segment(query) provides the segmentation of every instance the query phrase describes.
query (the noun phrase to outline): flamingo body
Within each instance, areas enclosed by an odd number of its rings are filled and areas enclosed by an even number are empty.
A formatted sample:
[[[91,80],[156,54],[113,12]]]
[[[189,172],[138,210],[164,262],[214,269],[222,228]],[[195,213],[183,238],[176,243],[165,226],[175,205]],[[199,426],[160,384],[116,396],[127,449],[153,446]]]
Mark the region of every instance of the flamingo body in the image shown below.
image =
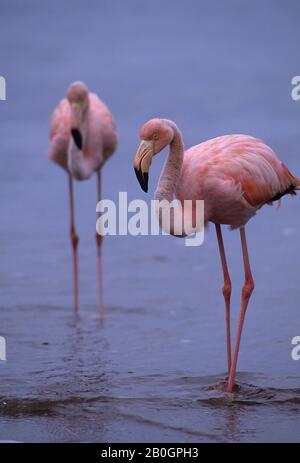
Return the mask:
[[[137,178],[143,190],[147,193],[149,173],[152,158],[168,145],[170,148],[168,157],[160,177],[154,199],[172,201],[175,195],[181,202],[185,200],[204,200],[204,220],[206,225],[209,221],[215,224],[218,245],[223,273],[224,285],[222,289],[226,311],[226,327],[228,375],[227,392],[234,392],[237,363],[242,332],[247,308],[254,286],[246,240],[245,225],[262,205],[269,204],[287,194],[296,194],[295,190],[300,189],[300,179],[291,173],[270,148],[259,139],[244,135],[225,135],[201,143],[185,151],[181,133],[174,122],[166,119],[151,119],[140,130],[141,143],[135,157],[134,166]],[[230,314],[231,282],[227,262],[221,228],[221,224],[229,224],[232,229],[239,228],[240,232],[245,278],[241,294],[241,303],[236,338],[232,355]],[[175,233],[174,214],[170,209],[170,235],[183,236]],[[183,223],[183,207],[179,217],[179,223]],[[159,214],[159,222],[163,228],[162,214]]]
[[[238,228],[246,224],[251,217],[255,215],[256,211],[264,205],[268,204],[286,194],[293,194],[300,182],[276,156],[272,149],[263,143],[260,139],[245,135],[225,135],[204,142],[190,148],[184,154],[180,180],[176,190],[177,199],[204,199],[205,207],[205,222],[210,221],[217,224],[228,224],[233,228]]]
[[[62,99],[53,112],[51,119],[50,132],[50,146],[49,157],[67,172],[69,180],[70,222],[70,236],[73,254],[74,302],[74,309],[78,311],[78,246],[79,238],[76,232],[74,206],[73,179],[82,180],[88,179],[95,172],[97,176],[97,201],[101,201],[101,169],[106,161],[115,151],[118,141],[115,123],[112,115],[108,108],[99,98],[96,94],[90,92],[84,82],[74,82],[69,87],[66,94],[66,98]],[[96,234],[98,269],[99,307],[100,315],[102,319],[104,314],[102,283],[102,236]]]
[[[96,94],[90,92],[88,95],[89,103],[89,110],[87,120],[87,125],[86,142],[83,148],[83,155],[90,175],[101,168],[106,160],[112,155],[116,148],[117,144],[117,134],[114,120],[112,115],[108,108],[99,98]],[[50,159],[69,172],[68,161],[68,151],[71,135],[71,107],[68,98],[62,99],[53,112],[51,120],[50,137],[51,146],[49,155]],[[79,180],[82,180],[81,176],[76,174],[72,175]]]

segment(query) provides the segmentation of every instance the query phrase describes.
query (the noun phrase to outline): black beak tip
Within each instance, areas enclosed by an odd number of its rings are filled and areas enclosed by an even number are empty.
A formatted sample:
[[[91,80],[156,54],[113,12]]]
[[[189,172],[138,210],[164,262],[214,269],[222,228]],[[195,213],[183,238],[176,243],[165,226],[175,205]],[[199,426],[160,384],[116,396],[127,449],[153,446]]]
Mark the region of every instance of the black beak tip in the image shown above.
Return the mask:
[[[135,168],[135,173],[138,181],[143,191],[146,193],[148,192],[148,177],[149,179],[148,173],[144,173],[143,175],[142,171]]]
[[[72,130],[71,128],[71,134],[74,141],[76,145],[79,150],[82,150],[82,137],[81,132],[77,129],[73,128]]]
[[[147,194],[148,190],[148,177],[149,179],[148,173],[144,173],[143,175],[144,181],[144,189],[143,187],[144,192],[146,192]]]

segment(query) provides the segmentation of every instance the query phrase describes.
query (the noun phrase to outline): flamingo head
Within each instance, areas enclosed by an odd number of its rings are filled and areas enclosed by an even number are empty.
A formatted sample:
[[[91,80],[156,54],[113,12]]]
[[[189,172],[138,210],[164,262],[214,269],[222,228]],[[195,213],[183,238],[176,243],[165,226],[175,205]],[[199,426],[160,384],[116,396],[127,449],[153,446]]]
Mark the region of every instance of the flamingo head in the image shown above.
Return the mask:
[[[134,167],[137,178],[143,191],[148,192],[148,185],[149,171],[153,156],[157,154],[171,142],[174,136],[174,132],[167,120],[155,118],[150,120],[144,124],[140,131],[141,142],[136,154],[134,161]]]
[[[87,86],[82,82],[78,81],[71,84],[68,89],[66,95],[70,105],[71,111],[71,134],[75,144],[81,151],[82,147],[82,139],[81,126],[83,118],[87,111],[89,104],[89,92]]]

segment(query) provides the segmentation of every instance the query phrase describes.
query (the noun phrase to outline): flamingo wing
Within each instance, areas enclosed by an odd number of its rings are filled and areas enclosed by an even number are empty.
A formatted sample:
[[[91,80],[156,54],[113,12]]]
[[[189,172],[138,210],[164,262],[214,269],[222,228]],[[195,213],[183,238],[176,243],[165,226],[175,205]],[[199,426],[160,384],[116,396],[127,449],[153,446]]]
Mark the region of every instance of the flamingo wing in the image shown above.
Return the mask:
[[[235,184],[240,185],[242,194],[245,199],[251,206],[260,207],[265,204],[281,198],[284,194],[296,194],[294,190],[300,185],[300,182],[277,157],[270,147],[265,144],[259,139],[247,136],[233,136],[229,141],[228,146],[220,154],[220,163],[224,170],[225,174],[230,176],[232,180]]]
[[[70,135],[70,108],[68,103],[66,99],[62,99],[54,110],[51,117],[50,134],[49,134],[51,146],[50,151],[50,159],[57,163],[66,170],[68,170],[67,163],[67,158],[68,146]]]
[[[105,160],[111,156],[115,150],[117,145],[117,134],[115,122],[113,116],[111,112],[105,103],[94,93],[90,93],[91,114],[92,116],[90,122],[89,128],[91,132],[94,136],[93,139],[99,144],[103,144],[103,155]]]
[[[241,193],[242,197],[252,206],[257,208],[278,199],[285,194],[295,194],[294,190],[300,187],[300,180],[292,174],[286,166],[280,161],[272,150],[259,139],[250,136],[242,135],[227,135],[210,140],[193,147],[186,152],[186,157],[184,161],[183,171],[186,175],[190,169],[195,169],[198,173],[197,177],[201,179],[201,183],[218,185],[221,189],[224,183],[228,186],[228,182]]]

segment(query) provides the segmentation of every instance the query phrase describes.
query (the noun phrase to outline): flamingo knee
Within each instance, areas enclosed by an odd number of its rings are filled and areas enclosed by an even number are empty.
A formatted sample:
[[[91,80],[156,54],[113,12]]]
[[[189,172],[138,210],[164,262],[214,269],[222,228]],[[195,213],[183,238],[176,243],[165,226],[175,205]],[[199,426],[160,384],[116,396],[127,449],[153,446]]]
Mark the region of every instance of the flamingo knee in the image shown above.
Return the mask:
[[[253,280],[252,278],[245,281],[242,290],[242,298],[245,300],[249,301],[250,298],[253,291],[255,287],[255,285]]]
[[[229,280],[230,281],[226,282],[222,288],[222,292],[226,303],[229,302],[230,302],[232,287],[231,281]]]
[[[100,248],[102,244],[103,240],[103,236],[99,234],[96,231],[95,239],[96,237],[96,241],[98,248]]]
[[[79,240],[79,238],[74,228],[71,228],[70,235],[71,240],[73,248],[76,250],[78,246]]]

